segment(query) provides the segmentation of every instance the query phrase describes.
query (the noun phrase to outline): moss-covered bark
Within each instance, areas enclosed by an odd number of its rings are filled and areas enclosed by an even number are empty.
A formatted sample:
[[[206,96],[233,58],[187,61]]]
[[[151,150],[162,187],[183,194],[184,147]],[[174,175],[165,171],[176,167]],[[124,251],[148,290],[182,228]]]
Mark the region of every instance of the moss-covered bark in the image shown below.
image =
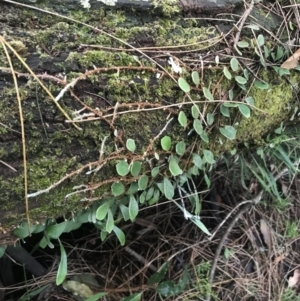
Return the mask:
[[[289,116],[293,105],[293,89],[290,83],[299,81],[299,76],[295,75],[288,81],[281,79],[270,69],[258,75],[269,84],[269,90],[263,90],[253,87],[248,91],[241,90],[233,80],[228,80],[223,74],[223,66],[214,64],[214,57],[208,54],[209,50],[223,50],[222,38],[216,27],[201,20],[185,20],[180,12],[180,7],[173,4],[155,7],[149,5],[144,12],[142,6],[108,7],[92,0],[92,9],[85,10],[75,1],[57,2],[48,0],[39,2],[34,5],[43,9],[49,8],[95,28],[17,5],[2,5],[0,15],[2,36],[18,53],[32,70],[55,97],[60,93],[67,83],[74,82],[58,102],[69,117],[75,121],[80,130],[69,122],[55,103],[17,58],[11,53],[11,59],[18,76],[18,85],[21,98],[26,136],[29,192],[33,197],[29,198],[30,216],[33,222],[79,210],[110,193],[110,185],[120,179],[115,170],[115,164],[122,159],[143,161],[143,172],[149,172],[151,163],[161,165],[170,153],[161,150],[159,133],[170,135],[173,142],[184,141],[188,145],[193,145],[193,152],[201,152],[201,148],[209,149],[216,155],[230,148],[237,142],[261,143],[263,135],[272,130]],[[1,193],[0,220],[4,229],[11,229],[25,219],[24,183],[19,110],[14,86],[7,58],[2,46],[0,54],[1,73],[0,78],[0,189]],[[184,70],[183,76],[189,80],[191,70],[198,70],[204,80],[199,87],[193,86],[190,95],[194,101],[204,101],[198,105],[201,111],[214,113],[217,122],[207,128],[210,140],[209,144],[197,139],[197,134],[187,135],[192,126],[191,121],[185,130],[177,121],[178,112],[183,109],[190,118],[190,105],[173,106],[189,100],[176,83],[179,75],[173,74],[167,61],[170,55],[180,58],[178,62]],[[235,92],[235,101],[243,101],[245,96],[253,96],[257,109],[253,109],[251,118],[245,119],[238,114],[238,109],[232,109],[230,118],[223,117],[219,112],[220,102],[206,103],[201,86],[208,87],[216,100],[228,101],[228,90],[232,88]],[[235,142],[220,141],[219,127],[227,124],[234,125],[237,130],[237,138]],[[129,137],[135,140],[137,148],[134,154],[126,150],[126,141]],[[183,157],[182,169],[190,167],[189,156]],[[137,179],[127,176],[123,181],[128,184]],[[161,161],[153,160],[155,152],[161,155]],[[204,68],[201,67],[200,54],[204,59]],[[220,27],[226,29],[230,24],[223,23]],[[162,131],[171,117],[173,121]],[[141,50],[137,51],[129,47],[126,43]],[[233,75],[242,75],[239,70]],[[255,52],[250,49],[247,53]]]

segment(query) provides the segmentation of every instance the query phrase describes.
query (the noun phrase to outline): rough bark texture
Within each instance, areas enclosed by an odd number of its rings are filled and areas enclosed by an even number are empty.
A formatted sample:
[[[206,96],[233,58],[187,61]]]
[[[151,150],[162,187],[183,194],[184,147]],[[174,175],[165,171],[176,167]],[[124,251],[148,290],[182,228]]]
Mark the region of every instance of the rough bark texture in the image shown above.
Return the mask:
[[[55,97],[73,80],[74,84],[68,87],[58,102],[61,110],[14,54],[9,51],[18,79],[18,87],[22,103],[26,140],[30,217],[32,221],[41,221],[80,210],[96,200],[109,196],[112,183],[122,180],[125,186],[138,179],[129,175],[122,178],[116,174],[115,164],[120,160],[127,159],[129,163],[139,160],[143,163],[143,172],[149,174],[151,167],[162,165],[171,152],[162,150],[159,142],[162,135],[170,135],[173,142],[184,141],[190,148],[186,154],[201,152],[202,148],[210,149],[216,155],[231,148],[234,144],[243,142],[260,143],[262,137],[291,114],[286,108],[292,104],[293,92],[288,83],[269,70],[260,71],[259,77],[270,83],[270,89],[264,91],[252,87],[247,96],[252,96],[259,110],[253,110],[250,119],[241,118],[238,114],[232,119],[225,119],[219,112],[219,103],[200,105],[200,111],[215,113],[216,124],[208,128],[209,145],[198,139],[196,134],[186,135],[192,127],[190,123],[187,129],[181,127],[177,120],[178,112],[183,109],[190,117],[190,104],[180,108],[171,105],[189,100],[164,68],[170,71],[168,60],[170,55],[177,57],[188,81],[192,70],[198,70],[202,77],[202,86],[209,87],[215,99],[228,100],[228,90],[235,87],[236,83],[225,78],[223,74],[223,67],[215,64],[215,55],[208,54],[219,50],[221,61],[230,62],[223,53],[227,47],[216,25],[225,33],[232,27],[232,23],[204,20],[203,16],[212,17],[221,12],[244,11],[243,6],[236,1],[223,2],[175,1],[118,1],[115,6],[106,6],[98,1],[90,1],[91,9],[85,9],[76,0],[60,1],[47,0],[34,2],[23,1],[37,8],[50,10],[88,24],[94,28],[59,17],[25,7],[0,1],[0,31],[3,38],[9,43]],[[0,197],[0,221],[4,229],[9,231],[25,219],[24,181],[19,109],[14,84],[6,55],[2,46],[0,54]],[[235,125],[237,129],[237,140],[220,144],[218,127],[227,124]],[[257,18],[263,20],[270,31],[277,25],[276,17],[269,15],[267,21],[261,9],[257,6],[252,13]],[[205,100],[202,89],[192,85],[191,97],[195,100]],[[134,139],[137,147],[134,154],[125,149],[128,138]],[[190,156],[183,156],[180,166],[186,170],[191,166]],[[243,101],[244,93],[238,92],[236,100]],[[67,116],[80,123],[66,122]],[[153,159],[156,151],[160,156],[160,161]],[[184,18],[189,16],[202,17],[198,20]],[[299,80],[296,76],[290,78],[291,82]],[[201,67],[200,54],[205,68]],[[173,77],[176,81],[179,76],[173,73]],[[3,237],[0,244],[7,243]],[[241,70],[234,75],[243,75]],[[141,50],[130,48],[128,44]],[[168,174],[162,169],[161,174]]]

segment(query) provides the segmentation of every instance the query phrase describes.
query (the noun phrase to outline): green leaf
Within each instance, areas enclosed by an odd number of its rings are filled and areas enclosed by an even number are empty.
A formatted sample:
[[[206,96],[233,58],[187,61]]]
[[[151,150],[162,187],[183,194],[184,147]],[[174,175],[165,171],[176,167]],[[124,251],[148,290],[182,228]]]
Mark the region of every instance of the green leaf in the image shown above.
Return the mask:
[[[0,246],[0,258],[3,257],[4,253],[5,255],[6,246]]]
[[[238,70],[239,68],[239,64],[238,60],[234,57],[230,60],[230,64],[231,68],[234,72]]]
[[[210,188],[211,184],[211,180],[210,179],[207,175],[206,173],[204,176],[204,179],[206,183],[208,188]]]
[[[106,238],[108,234],[108,232],[104,230],[102,230],[100,234],[100,237],[101,241],[104,241]]]
[[[115,224],[114,226],[114,220],[113,215],[111,210],[109,209],[107,213],[106,227],[105,228],[106,232],[111,233],[114,228]]]
[[[153,197],[148,201],[148,205],[150,205],[150,206],[158,202],[158,201],[160,197],[160,191],[156,189],[154,192]]]
[[[213,95],[211,93],[208,88],[204,87],[203,86],[203,91],[205,98],[209,100],[209,101],[213,101],[214,99]]]
[[[255,81],[254,84],[254,86],[258,88],[259,89],[264,90],[269,89],[269,85],[270,84],[259,81]]]
[[[234,97],[233,89],[230,89],[228,94],[229,96],[229,100],[232,101]]]
[[[126,144],[127,149],[132,152],[134,152],[136,148],[136,145],[134,140],[132,139],[127,139]]]
[[[263,46],[265,44],[265,40],[263,35],[261,34],[259,34],[257,38],[257,41],[259,46]]]
[[[146,189],[148,184],[149,178],[148,176],[144,174],[144,175],[141,176],[138,181],[139,190],[144,190]]]
[[[227,67],[224,67],[223,70],[223,72],[225,76],[228,80],[231,80],[232,78],[232,76],[230,72]]]
[[[178,84],[182,91],[184,91],[186,93],[190,92],[190,86],[186,81],[184,78],[180,77],[178,80]]]
[[[111,191],[114,196],[119,196],[125,192],[125,188],[122,182],[116,182],[114,183],[113,183],[111,187]]]
[[[194,119],[193,126],[195,130],[199,135],[203,132],[203,128],[202,124],[199,119]]]
[[[155,285],[153,284],[158,283],[162,281],[165,276],[166,273],[168,269],[168,262],[166,262],[160,267],[159,271],[155,273],[148,279],[147,284],[150,285]]]
[[[58,239],[64,231],[66,227],[67,222],[63,222],[61,223],[52,225],[46,228],[45,232],[48,236],[49,238],[54,239]]]
[[[184,141],[181,141],[177,143],[176,146],[176,153],[181,156],[185,153],[186,147],[186,145]]]
[[[127,195],[134,194],[137,192],[138,192],[139,189],[137,181],[131,183],[129,188],[126,192]]]
[[[38,224],[35,229],[32,233],[36,233],[34,234],[42,232],[46,229],[46,224],[45,223],[43,224]]]
[[[56,285],[58,286],[63,283],[67,275],[67,256],[64,247],[59,239],[58,240],[60,245],[61,257],[59,265],[58,270],[56,277]]]
[[[209,143],[209,139],[207,134],[204,130],[200,135],[201,138],[204,142]]]
[[[154,178],[155,177],[159,174],[159,167],[154,167],[151,172],[151,176]]]
[[[224,128],[221,128],[219,129],[222,135],[231,140],[234,140],[236,137],[236,131],[234,127],[226,125]]]
[[[199,85],[200,81],[199,74],[197,71],[193,71],[191,74],[192,79],[195,85]]]
[[[80,222],[69,220],[71,221],[67,221],[66,226],[64,230],[64,233],[68,233],[77,229],[81,227],[82,223]]]
[[[141,171],[142,163],[139,161],[134,161],[131,166],[131,174],[133,177],[137,177],[140,173]]]
[[[245,101],[249,104],[249,105],[254,106],[254,98],[252,97],[246,97]]]
[[[199,113],[200,111],[198,105],[193,105],[191,109],[191,112],[194,119],[197,119],[199,117]]]
[[[178,116],[178,120],[181,126],[185,128],[187,125],[187,119],[186,114],[182,111],[181,110]]]
[[[196,166],[200,169],[202,169],[203,163],[203,162],[200,156],[199,155],[194,153],[193,156],[193,161]]]
[[[117,237],[122,247],[123,246],[125,245],[125,235],[123,231],[119,228],[116,226],[114,226],[113,230]]]
[[[244,76],[248,82],[249,78],[249,71],[246,69],[243,70]]]
[[[246,41],[239,41],[237,44],[238,47],[243,48],[248,48],[249,47],[249,43]]]
[[[101,298],[107,295],[108,294],[104,292],[100,292],[98,293],[97,293],[93,295],[87,299],[83,300],[86,301],[97,301]]]
[[[208,235],[212,235],[211,234],[206,227],[199,219],[194,217],[195,218],[191,218],[191,221],[201,230],[206,234]]]
[[[128,221],[130,219],[129,214],[129,209],[125,206],[122,204],[120,204],[119,207],[121,211],[123,217],[125,221]]]
[[[141,299],[142,293],[136,293],[130,296],[128,296],[122,299],[121,301],[140,301]]]
[[[252,24],[248,25],[247,25],[242,28],[249,28],[255,30],[259,30],[260,29],[257,25]]]
[[[30,230],[27,223],[28,222],[23,222],[18,228],[13,231],[13,234],[17,237],[21,239],[23,239],[27,237],[33,233],[37,226],[32,224],[30,224]]]
[[[247,82],[246,78],[245,78],[241,76],[236,76],[235,79],[238,83],[242,84],[246,84]]]
[[[118,175],[122,176],[126,176],[129,172],[129,167],[128,163],[124,160],[119,162],[118,162],[116,166],[116,168]]]
[[[168,151],[170,150],[171,146],[171,138],[168,136],[164,136],[161,140],[161,145],[163,149],[163,150]]]
[[[206,117],[207,123],[210,127],[214,122],[214,114],[208,113],[207,113]]]
[[[145,200],[148,201],[151,199],[154,193],[154,187],[153,186],[151,187],[146,191],[143,192],[146,192]]]
[[[106,216],[110,207],[110,203],[109,201],[105,201],[101,206],[100,205],[96,211],[96,218],[99,220],[103,220]]]
[[[172,184],[168,178],[164,178],[163,183],[163,190],[165,195],[167,199],[171,200],[174,196],[174,188]]]
[[[156,288],[157,293],[158,293],[165,297],[171,296],[176,294],[180,292],[176,286],[173,281],[163,281],[165,282],[161,282]]]
[[[129,208],[129,216],[131,221],[133,222],[138,214],[139,210],[138,202],[137,202],[135,197],[132,195],[130,195]]]
[[[181,168],[179,167],[178,163],[178,159],[176,157],[172,156],[169,162],[169,169],[172,175],[175,176],[181,175],[183,172]]]
[[[203,151],[204,157],[207,163],[212,164],[213,164],[217,161],[214,160],[214,156],[212,152],[209,150],[204,149]]]
[[[226,106],[222,105],[220,107],[220,111],[222,115],[226,117],[230,117],[230,113],[228,108]]]
[[[240,111],[244,117],[249,118],[251,114],[251,112],[248,106],[244,104],[239,104],[238,108],[239,108]]]

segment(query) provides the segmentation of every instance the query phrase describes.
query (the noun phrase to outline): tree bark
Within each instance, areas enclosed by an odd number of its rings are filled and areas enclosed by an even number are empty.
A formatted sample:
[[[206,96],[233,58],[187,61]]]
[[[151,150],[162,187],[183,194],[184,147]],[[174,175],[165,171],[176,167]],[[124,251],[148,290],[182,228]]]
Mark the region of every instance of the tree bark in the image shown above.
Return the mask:
[[[186,154],[180,160],[180,166],[186,170],[191,166],[190,153],[200,153],[203,148],[210,149],[216,156],[242,142],[260,143],[262,137],[291,115],[285,108],[293,96],[288,83],[282,79],[277,80],[273,70],[263,70],[258,77],[270,82],[269,99],[265,99],[265,92],[251,87],[248,96],[253,96],[258,110],[253,109],[251,118],[247,119],[240,117],[236,109],[236,118],[227,119],[219,113],[220,102],[200,103],[199,107],[204,116],[209,111],[219,122],[206,128],[210,140],[209,145],[201,140],[196,133],[187,135],[192,128],[191,104],[179,105],[190,100],[178,86],[177,81],[180,75],[171,70],[168,61],[171,56],[183,70],[182,77],[186,78],[192,88],[189,94],[192,100],[205,100],[202,87],[209,88],[215,100],[227,101],[229,88],[235,90],[238,84],[223,77],[223,65],[215,64],[215,56],[219,56],[222,63],[230,63],[227,54],[235,51],[225,42],[223,34],[229,33],[233,23],[229,20],[221,21],[218,13],[243,12],[244,8],[239,1],[163,1],[140,1],[118,0],[115,6],[108,6],[96,0],[90,1],[91,9],[84,9],[79,1],[71,0],[22,1],[28,7],[1,0],[0,5],[0,24],[2,37],[14,50],[8,48],[9,60],[2,45],[0,55],[0,197],[0,219],[5,235],[0,236],[0,244],[7,244],[15,239],[9,233],[25,219],[24,161],[22,151],[25,145],[28,176],[29,213],[32,222],[42,222],[49,218],[65,215],[84,209],[92,203],[110,195],[112,183],[122,181],[127,187],[139,178],[129,175],[122,177],[116,172],[115,166],[121,159],[131,163],[137,160],[143,162],[143,173],[148,175],[152,168],[166,163],[172,152],[161,149],[160,140],[165,134],[171,136],[174,149],[176,142],[184,141],[188,147]],[[222,138],[224,143],[220,144],[219,127],[237,122],[237,139],[233,142]],[[20,115],[16,90],[8,60],[13,64],[22,106],[26,142],[22,142]],[[178,114],[182,109],[190,119],[185,129],[177,122]],[[190,79],[191,70],[198,70],[202,83],[196,87]],[[127,139],[134,139],[137,148],[133,153],[126,148]],[[243,101],[246,93],[238,92],[235,96],[237,101]],[[276,16],[271,16],[270,26],[276,26]],[[226,18],[238,22],[233,14]],[[253,14],[258,14],[260,6],[253,9]],[[240,67],[247,63],[240,57]],[[160,160],[154,159],[156,153],[160,155]],[[166,175],[168,171],[163,169],[160,173]],[[186,17],[200,17],[200,19],[191,19]],[[241,69],[235,75],[243,74]],[[207,120],[201,120],[204,126]],[[28,66],[35,76],[31,75]],[[45,9],[55,13],[50,14]]]

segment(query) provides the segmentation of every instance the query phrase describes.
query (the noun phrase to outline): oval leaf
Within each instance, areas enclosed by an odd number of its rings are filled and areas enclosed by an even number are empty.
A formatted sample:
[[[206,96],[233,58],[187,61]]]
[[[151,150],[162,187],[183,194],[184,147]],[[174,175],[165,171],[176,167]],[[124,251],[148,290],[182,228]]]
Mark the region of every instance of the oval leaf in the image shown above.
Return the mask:
[[[131,221],[133,222],[138,214],[139,210],[138,202],[137,202],[135,197],[132,195],[130,195],[129,208],[129,216]]]
[[[230,60],[230,65],[232,70],[235,71],[237,71],[239,68],[239,64],[238,60],[234,57]]]
[[[122,176],[126,176],[129,172],[129,164],[124,160],[117,163],[116,168],[118,175]]]
[[[186,92],[186,93],[190,92],[190,86],[186,81],[184,78],[180,77],[178,80],[178,84],[182,91]]]
[[[213,101],[214,99],[213,95],[211,93],[208,88],[204,87],[203,86],[203,91],[205,98],[209,100],[209,101]]]
[[[182,127],[186,127],[187,125],[187,119],[186,114],[182,111],[181,110],[178,116],[178,120],[179,122]]]
[[[143,174],[145,175],[143,175],[139,178],[138,183],[139,190],[145,190],[147,187],[149,179],[147,175]]]
[[[238,83],[242,84],[246,84],[247,82],[246,78],[245,78],[241,76],[236,76],[235,79]]]
[[[174,188],[172,184],[168,178],[164,178],[163,183],[163,190],[166,198],[170,200],[174,197]]]
[[[224,128],[221,128],[219,129],[222,135],[223,135],[227,138],[231,140],[235,139],[236,137],[236,131],[234,127],[226,125]]]
[[[176,146],[176,153],[181,156],[185,153],[186,147],[186,146],[185,142],[181,141],[177,143]]]
[[[193,126],[196,132],[197,132],[200,136],[203,131],[203,127],[202,124],[199,119],[194,119]]]
[[[251,114],[251,112],[248,106],[244,104],[239,104],[238,108],[239,108],[240,111],[244,117],[249,118]]]
[[[114,222],[113,215],[111,211],[112,210],[108,210],[106,224],[106,229],[105,227],[106,232],[111,233],[114,227]]]
[[[169,162],[169,169],[172,175],[175,176],[181,175],[183,172],[181,168],[179,166],[177,161],[175,157],[172,156]]]
[[[119,196],[125,192],[125,188],[122,182],[116,182],[112,184],[111,189],[112,192],[114,196]]]
[[[193,71],[191,74],[192,79],[195,85],[199,85],[200,81],[199,74],[197,71]]]
[[[132,139],[127,139],[126,144],[127,149],[132,152],[134,152],[136,148],[136,145],[134,140]]]
[[[96,218],[99,220],[103,220],[105,218],[110,207],[110,203],[109,201],[105,201],[101,206],[100,205],[96,211]]]
[[[125,245],[125,235],[123,231],[119,228],[116,226],[114,226],[113,230],[117,237],[122,247],[123,246]]]
[[[197,105],[193,105],[191,109],[191,112],[194,119],[197,119],[198,118],[200,113],[199,114],[200,110],[199,112],[199,107]]]
[[[227,67],[224,67],[223,70],[223,72],[225,76],[228,80],[231,80],[232,78],[232,76]]]
[[[215,162],[213,153],[209,150],[203,150],[204,157],[207,163],[212,164],[216,163]]]
[[[161,140],[161,145],[163,149],[163,150],[168,151],[170,150],[171,146],[171,138],[168,136],[164,136]]]
[[[132,163],[131,170],[131,174],[133,177],[137,177],[140,173],[141,171],[142,163],[139,161],[135,161]]]

